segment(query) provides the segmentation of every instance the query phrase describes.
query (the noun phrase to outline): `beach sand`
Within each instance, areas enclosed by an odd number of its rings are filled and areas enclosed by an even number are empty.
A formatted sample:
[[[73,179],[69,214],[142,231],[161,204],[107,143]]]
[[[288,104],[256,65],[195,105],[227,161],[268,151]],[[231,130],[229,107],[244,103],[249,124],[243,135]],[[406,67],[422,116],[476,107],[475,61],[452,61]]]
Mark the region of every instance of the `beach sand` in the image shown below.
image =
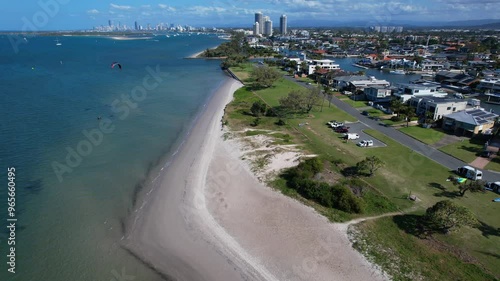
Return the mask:
[[[383,276],[358,253],[352,248],[347,236],[346,224],[332,224],[313,210],[290,198],[284,196],[261,184],[250,171],[246,162],[240,159],[241,151],[238,143],[234,141],[224,141],[221,121],[224,106],[232,99],[232,93],[242,85],[229,77],[213,96],[170,165],[152,182],[152,188],[146,188],[138,205],[126,227],[126,233],[122,242],[123,246],[166,279],[195,281],[199,280],[230,281],[249,280],[384,280]]]
[[[179,280],[273,280],[269,273],[242,250],[238,245],[215,221],[206,209],[204,193],[206,173],[214,151],[216,142],[220,141],[220,131],[223,108],[232,98],[232,94],[241,84],[235,80],[228,78],[211,99],[173,161],[153,183],[153,189],[143,196],[142,205],[136,209],[128,225],[126,234],[122,243],[127,250],[164,276]]]
[[[248,163],[242,160],[241,142],[237,139],[217,142],[214,158],[211,163],[208,175],[206,195],[209,200],[209,208],[216,220],[251,255],[259,260],[278,280],[383,280],[388,279],[352,247],[347,235],[348,224],[333,224],[314,210],[291,198],[283,195],[259,182],[251,172]]]

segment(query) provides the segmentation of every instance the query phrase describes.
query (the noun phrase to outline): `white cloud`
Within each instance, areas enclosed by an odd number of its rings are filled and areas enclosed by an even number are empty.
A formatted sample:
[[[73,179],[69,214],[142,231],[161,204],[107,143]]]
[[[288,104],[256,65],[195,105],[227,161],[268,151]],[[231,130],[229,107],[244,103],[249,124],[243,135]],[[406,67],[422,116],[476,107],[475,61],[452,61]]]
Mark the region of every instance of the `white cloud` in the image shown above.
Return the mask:
[[[88,10],[87,13],[88,14],[95,15],[101,13],[96,9],[90,9],[92,10]]]
[[[175,11],[177,10],[173,7],[169,6],[165,4],[158,4],[158,7],[161,9],[171,11]]]
[[[131,6],[123,5],[118,5],[111,3],[110,2],[110,7],[114,9],[121,10],[131,10],[132,8]]]

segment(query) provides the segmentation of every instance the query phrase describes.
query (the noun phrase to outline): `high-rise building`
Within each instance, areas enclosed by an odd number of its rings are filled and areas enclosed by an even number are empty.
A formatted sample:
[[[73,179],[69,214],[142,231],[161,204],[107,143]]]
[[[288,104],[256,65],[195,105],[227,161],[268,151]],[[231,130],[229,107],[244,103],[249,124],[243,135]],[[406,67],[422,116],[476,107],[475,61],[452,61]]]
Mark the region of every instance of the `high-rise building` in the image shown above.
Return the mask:
[[[139,30],[139,26],[137,21],[135,21],[135,30]]]
[[[255,22],[253,26],[253,35],[256,36],[260,35],[260,27],[258,22]]]
[[[110,20],[108,20],[108,24],[110,28],[112,25],[112,21]]]
[[[255,18],[254,22],[260,23],[259,24],[259,34],[261,34],[263,33],[264,25],[263,14],[261,12],[257,12],[256,14],[255,12]]]
[[[280,34],[282,35],[286,35],[287,33],[287,17],[286,15],[282,15],[280,18]]]
[[[264,33],[262,33],[266,36],[272,36],[273,27],[272,26],[272,21],[268,18],[270,17],[267,17],[264,24],[265,25],[264,28]]]

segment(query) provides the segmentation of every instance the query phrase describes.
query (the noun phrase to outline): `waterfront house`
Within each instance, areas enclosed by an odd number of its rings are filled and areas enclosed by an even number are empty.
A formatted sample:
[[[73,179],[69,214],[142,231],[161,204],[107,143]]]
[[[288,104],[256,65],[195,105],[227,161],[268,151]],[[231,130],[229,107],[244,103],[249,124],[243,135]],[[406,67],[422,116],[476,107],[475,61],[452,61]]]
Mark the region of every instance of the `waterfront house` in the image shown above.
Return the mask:
[[[392,92],[391,88],[384,86],[380,86],[376,85],[374,86],[366,87],[364,90],[365,95],[368,101],[382,101],[389,100],[391,96]]]
[[[495,78],[491,77],[489,78],[481,79],[480,82],[477,87],[478,90],[493,93],[500,92],[500,78]]]
[[[425,97],[418,97],[414,96],[408,100],[409,105],[416,109],[416,115],[422,117],[426,117],[427,112],[431,112],[433,121],[440,119],[445,115],[465,110],[467,107],[467,100],[454,98],[450,99],[451,98]]]
[[[445,64],[432,60],[428,59],[424,59],[420,64],[422,71],[438,71],[444,69],[445,69]]]
[[[325,59],[321,59],[323,60],[313,60],[309,63],[308,68],[309,66],[308,73],[309,75],[313,74],[316,70],[316,68],[325,69],[329,71],[338,70],[340,70],[340,68],[339,64],[335,64],[333,60]]]
[[[461,135],[467,135],[472,136],[484,132],[493,127],[498,116],[497,114],[487,111],[481,108],[474,109],[457,112],[443,116],[443,129],[448,131],[452,131],[456,134]]]
[[[369,77],[365,75],[353,75],[349,76],[341,76],[333,78],[333,87],[339,89],[345,90],[353,92],[359,91],[363,91],[365,88],[373,86],[379,86],[386,87],[390,86],[390,82],[383,80],[379,80],[372,76]]]
[[[440,85],[435,83],[429,82],[423,82],[425,83],[415,84],[408,83],[406,84],[400,84],[398,91],[393,95],[402,101],[403,103],[407,102],[410,98],[415,97],[425,97],[423,96],[432,97],[446,97],[447,93],[439,89]]]

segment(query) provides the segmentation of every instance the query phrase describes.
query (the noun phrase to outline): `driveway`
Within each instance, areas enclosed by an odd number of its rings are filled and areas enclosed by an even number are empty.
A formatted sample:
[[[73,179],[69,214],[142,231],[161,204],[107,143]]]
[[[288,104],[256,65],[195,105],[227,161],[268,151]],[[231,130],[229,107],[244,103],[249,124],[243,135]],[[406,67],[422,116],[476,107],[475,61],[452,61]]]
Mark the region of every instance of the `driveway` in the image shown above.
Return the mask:
[[[381,133],[406,146],[415,152],[427,157],[451,170],[455,170],[460,167],[468,164],[456,158],[442,152],[435,148],[414,139],[390,127],[380,126],[378,121],[373,120],[368,117],[363,115],[356,109],[345,103],[333,95],[331,102],[340,109],[346,112],[356,118],[367,127],[378,131]],[[483,172],[483,179],[487,181],[500,181],[500,173],[487,170]],[[404,164],[407,169],[415,168],[414,166],[418,165],[410,155],[410,158],[405,160]],[[316,85],[304,85],[304,83],[298,83],[307,88],[311,88]],[[285,76],[285,79],[296,82],[294,78]]]

